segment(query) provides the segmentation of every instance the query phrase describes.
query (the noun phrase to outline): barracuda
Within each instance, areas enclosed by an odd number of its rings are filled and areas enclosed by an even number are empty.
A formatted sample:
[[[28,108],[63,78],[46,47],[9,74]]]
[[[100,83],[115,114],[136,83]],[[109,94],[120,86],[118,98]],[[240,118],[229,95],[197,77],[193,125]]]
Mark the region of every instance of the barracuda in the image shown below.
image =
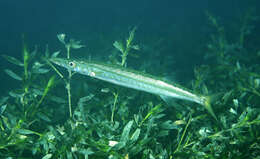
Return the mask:
[[[186,100],[194,102],[204,106],[215,119],[217,119],[210,105],[210,98],[194,94],[176,85],[167,83],[152,76],[148,75],[135,71],[127,69],[123,67],[111,65],[100,63],[86,61],[72,60],[60,58],[51,58],[50,61],[69,70],[85,75],[105,81],[118,85],[150,93],[158,95],[165,99],[165,97],[169,98],[169,97]]]

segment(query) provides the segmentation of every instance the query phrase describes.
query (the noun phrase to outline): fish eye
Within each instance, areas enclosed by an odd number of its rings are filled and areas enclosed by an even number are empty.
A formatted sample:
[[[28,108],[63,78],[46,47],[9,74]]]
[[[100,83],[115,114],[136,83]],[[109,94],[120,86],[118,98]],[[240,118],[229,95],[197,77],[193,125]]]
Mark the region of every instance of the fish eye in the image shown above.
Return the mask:
[[[71,67],[75,67],[77,65],[73,62],[69,62],[69,66]]]

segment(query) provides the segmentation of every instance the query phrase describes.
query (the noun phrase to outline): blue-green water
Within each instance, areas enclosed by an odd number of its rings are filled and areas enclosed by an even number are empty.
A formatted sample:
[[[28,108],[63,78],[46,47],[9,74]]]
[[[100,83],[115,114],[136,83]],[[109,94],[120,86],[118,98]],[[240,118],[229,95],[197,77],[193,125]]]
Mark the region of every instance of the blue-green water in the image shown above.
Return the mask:
[[[138,26],[138,40],[143,45],[149,45],[149,40],[159,43],[162,38],[163,40],[156,49],[147,51],[149,55],[154,54],[160,49],[164,49],[162,57],[168,58],[184,71],[184,76],[189,76],[189,72],[193,66],[201,63],[203,53],[207,51],[204,49],[210,33],[216,31],[210,27],[204,12],[208,11],[217,17],[221,18],[221,22],[228,25],[231,31],[238,20],[248,8],[255,7],[256,15],[259,15],[258,5],[256,0],[244,1],[215,1],[211,2],[204,0],[198,2],[165,0],[164,2],[154,0],[152,1],[145,0],[137,1],[90,1],[80,0],[76,2],[66,1],[55,1],[57,2],[47,1],[41,2],[32,0],[24,2],[14,1],[15,0],[7,1],[0,1],[1,8],[0,13],[1,22],[0,31],[1,37],[0,50],[1,54],[8,54],[17,57],[21,57],[21,33],[25,35],[31,47],[38,45],[43,49],[47,43],[52,50],[58,49],[59,44],[56,38],[57,33],[65,33],[81,41],[87,45],[82,56],[87,57],[90,53],[92,57],[103,56],[109,56],[109,50],[103,46],[102,41],[110,41],[111,44],[118,39],[124,38],[124,34],[128,31],[130,26]],[[9,64],[1,58],[0,68],[3,69]],[[255,39],[258,37],[260,31],[254,30],[254,34],[249,35]],[[1,70],[1,77],[4,81],[13,82],[8,80]],[[255,23],[255,28],[259,27],[259,23]],[[5,86],[5,82],[1,82],[1,87]],[[163,59],[160,63],[166,63]]]

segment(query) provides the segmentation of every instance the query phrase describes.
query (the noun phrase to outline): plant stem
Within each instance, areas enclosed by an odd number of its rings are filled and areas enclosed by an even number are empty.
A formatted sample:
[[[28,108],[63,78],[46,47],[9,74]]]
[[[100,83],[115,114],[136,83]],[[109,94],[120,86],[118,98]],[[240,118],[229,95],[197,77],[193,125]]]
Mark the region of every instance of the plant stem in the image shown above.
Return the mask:
[[[128,39],[126,41],[126,46],[124,50],[121,46],[121,48],[122,49],[119,49],[121,53],[121,65],[122,67],[126,67],[126,64],[127,56],[129,52],[132,47],[132,41],[134,37],[134,32],[135,34],[136,27],[135,27],[131,30],[133,31],[130,31]],[[114,101],[112,110],[111,119],[112,124],[114,120],[114,113],[116,108],[116,104],[118,99],[119,93],[117,92],[118,93],[113,93],[114,95]],[[120,45],[122,46],[123,44]]]
[[[177,148],[174,153],[178,152],[180,148],[181,144],[186,133],[188,127],[191,121],[192,117],[190,116],[189,120],[184,130],[180,140],[178,144]]]
[[[46,61],[54,70],[60,77],[60,78],[64,79],[64,77],[58,70],[55,66],[52,65],[54,64],[50,63],[47,59]]]
[[[71,93],[70,80],[69,80],[66,87],[67,89],[68,98],[69,108],[69,112],[71,118],[72,116],[72,112],[71,99]]]
[[[116,106],[117,100],[118,100],[118,96],[119,94],[117,93],[113,93],[114,97],[114,101],[112,111],[111,120],[112,124],[114,120],[114,114]]]
[[[69,109],[70,119],[72,116],[72,111],[71,96],[71,85],[70,81],[71,81],[72,74],[71,70],[68,70],[69,76],[68,75],[68,80],[66,84],[66,86],[68,97]],[[70,45],[68,45],[66,46],[67,50],[67,59],[70,59]]]

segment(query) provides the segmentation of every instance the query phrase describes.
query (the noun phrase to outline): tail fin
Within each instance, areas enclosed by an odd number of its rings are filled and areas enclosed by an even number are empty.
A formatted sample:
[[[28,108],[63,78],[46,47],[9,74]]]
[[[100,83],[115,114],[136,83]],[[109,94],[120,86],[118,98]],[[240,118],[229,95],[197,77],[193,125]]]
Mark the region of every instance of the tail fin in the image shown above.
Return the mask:
[[[207,97],[204,97],[204,104],[203,104],[210,114],[213,116],[216,121],[217,121],[217,118],[211,106],[211,99],[208,95]]]

